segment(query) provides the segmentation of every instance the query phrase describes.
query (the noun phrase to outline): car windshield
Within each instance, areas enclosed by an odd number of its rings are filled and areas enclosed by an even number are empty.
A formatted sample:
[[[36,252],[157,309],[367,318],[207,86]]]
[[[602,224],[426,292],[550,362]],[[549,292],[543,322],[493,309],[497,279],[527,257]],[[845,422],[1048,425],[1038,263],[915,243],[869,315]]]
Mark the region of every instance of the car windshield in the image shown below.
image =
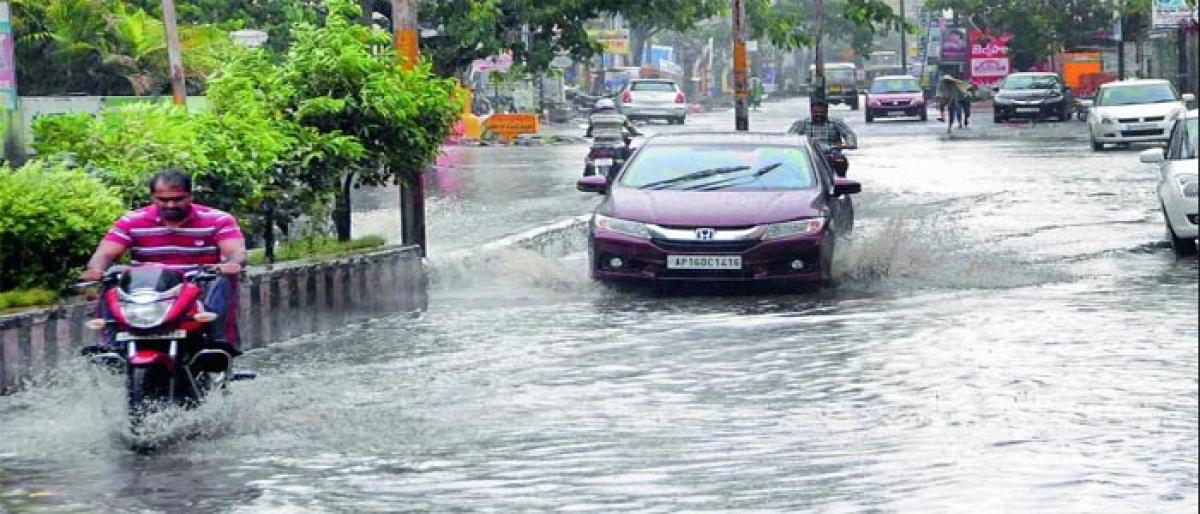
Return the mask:
[[[825,73],[827,83],[837,83],[841,84],[850,83],[855,81],[854,69],[836,68],[833,69],[827,69]]]
[[[1008,77],[1002,84],[1002,89],[1017,90],[1035,90],[1056,89],[1060,87],[1057,77],[1048,75],[1014,75]]]
[[[878,94],[895,93],[915,93],[922,92],[919,83],[914,79],[886,79],[876,81],[871,85],[870,92]]]
[[[667,82],[633,82],[630,89],[634,91],[671,92],[675,92],[675,87],[673,83]]]
[[[1120,86],[1102,88],[1096,103],[1097,106],[1112,106],[1146,104],[1170,102],[1178,101],[1178,96],[1173,88],[1167,83],[1156,83],[1154,84],[1147,84]]]
[[[640,151],[621,176],[620,183],[628,187],[650,190],[706,191],[770,191],[811,189],[815,183],[812,166],[803,148],[783,146],[666,144],[646,147]]]

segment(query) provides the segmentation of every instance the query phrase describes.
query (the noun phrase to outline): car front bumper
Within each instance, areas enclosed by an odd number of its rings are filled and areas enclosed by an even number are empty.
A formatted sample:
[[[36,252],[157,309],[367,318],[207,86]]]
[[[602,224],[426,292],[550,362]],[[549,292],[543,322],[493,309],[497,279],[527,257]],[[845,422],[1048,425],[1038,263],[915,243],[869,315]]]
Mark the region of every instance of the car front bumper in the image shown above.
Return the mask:
[[[814,282],[822,279],[823,252],[830,252],[831,239],[822,234],[789,237],[768,241],[724,242],[707,243],[648,240],[608,231],[594,232],[590,236],[590,261],[591,278],[602,281],[668,282],[754,282],[779,281]],[[672,269],[667,266],[669,255],[741,256],[742,268],[733,270],[694,270]],[[621,268],[614,268],[610,262],[615,256],[623,261]],[[793,266],[796,260],[803,264],[798,270]]]
[[[1156,122],[1136,123],[1131,124],[1115,123],[1106,124],[1091,122],[1090,127],[1092,138],[1096,143],[1125,143],[1148,142],[1168,142],[1170,131],[1173,121]]]
[[[1163,206],[1166,217],[1177,238],[1194,239],[1200,236],[1200,227],[1197,223],[1200,219],[1200,199],[1183,197],[1176,184],[1172,183],[1160,185],[1159,196]]]
[[[1047,102],[1027,103],[1007,102],[1003,103],[997,102],[993,102],[993,109],[995,114],[1000,117],[1007,118],[1039,118],[1048,116],[1052,117],[1061,115],[1068,108],[1066,103],[1062,101],[1056,102]]]
[[[926,112],[926,105],[923,103],[914,105],[894,106],[885,105],[869,106],[865,109],[872,117],[879,118],[911,116],[920,116]]]

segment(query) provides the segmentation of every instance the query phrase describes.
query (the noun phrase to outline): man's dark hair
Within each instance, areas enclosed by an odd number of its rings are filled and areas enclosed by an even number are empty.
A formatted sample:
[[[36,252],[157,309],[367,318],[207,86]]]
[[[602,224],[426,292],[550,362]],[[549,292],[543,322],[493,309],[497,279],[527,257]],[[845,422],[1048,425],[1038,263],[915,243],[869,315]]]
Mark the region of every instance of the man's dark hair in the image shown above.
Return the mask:
[[[162,184],[174,188],[179,188],[189,193],[192,191],[192,180],[189,174],[177,168],[170,168],[157,173],[149,180],[148,185],[151,194],[153,194],[157,185]]]

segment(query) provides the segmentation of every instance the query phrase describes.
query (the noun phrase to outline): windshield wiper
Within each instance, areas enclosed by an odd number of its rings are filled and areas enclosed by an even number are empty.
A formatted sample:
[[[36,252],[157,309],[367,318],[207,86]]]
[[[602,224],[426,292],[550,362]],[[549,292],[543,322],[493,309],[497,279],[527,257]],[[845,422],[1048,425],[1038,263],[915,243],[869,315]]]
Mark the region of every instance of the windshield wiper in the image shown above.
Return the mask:
[[[681,182],[685,182],[734,172],[747,170],[750,166],[727,166],[704,169],[688,173],[681,176],[649,183],[642,186],[641,189],[661,189]]]
[[[753,173],[749,175],[725,178],[715,181],[686,188],[684,190],[701,190],[705,191],[721,189],[735,182],[751,179],[746,182],[752,182],[781,166],[784,162],[777,162],[761,167]]]

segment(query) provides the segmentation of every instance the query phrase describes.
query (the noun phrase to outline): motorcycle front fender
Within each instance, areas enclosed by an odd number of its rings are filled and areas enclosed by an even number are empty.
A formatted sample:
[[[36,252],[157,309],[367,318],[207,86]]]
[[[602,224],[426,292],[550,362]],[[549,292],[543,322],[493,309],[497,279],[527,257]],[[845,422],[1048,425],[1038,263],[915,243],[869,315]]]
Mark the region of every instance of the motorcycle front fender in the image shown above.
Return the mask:
[[[133,356],[129,358],[129,365],[132,367],[146,367],[161,366],[173,373],[175,370],[175,361],[165,352],[153,349],[139,349]]]

